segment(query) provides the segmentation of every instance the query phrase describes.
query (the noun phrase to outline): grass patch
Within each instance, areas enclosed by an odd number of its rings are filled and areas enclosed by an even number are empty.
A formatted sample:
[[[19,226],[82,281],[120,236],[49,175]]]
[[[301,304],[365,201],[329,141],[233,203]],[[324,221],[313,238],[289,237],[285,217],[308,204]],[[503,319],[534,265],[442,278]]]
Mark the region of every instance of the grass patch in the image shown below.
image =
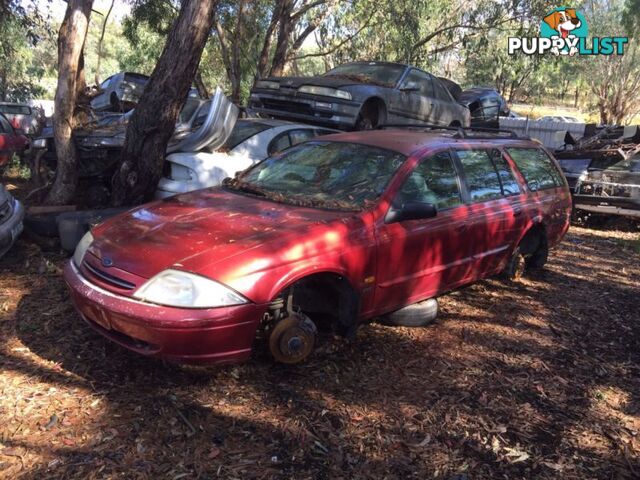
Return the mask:
[[[20,160],[19,156],[14,154],[5,172],[5,177],[14,178],[25,180],[29,180],[31,177],[31,171],[29,167],[24,163]]]

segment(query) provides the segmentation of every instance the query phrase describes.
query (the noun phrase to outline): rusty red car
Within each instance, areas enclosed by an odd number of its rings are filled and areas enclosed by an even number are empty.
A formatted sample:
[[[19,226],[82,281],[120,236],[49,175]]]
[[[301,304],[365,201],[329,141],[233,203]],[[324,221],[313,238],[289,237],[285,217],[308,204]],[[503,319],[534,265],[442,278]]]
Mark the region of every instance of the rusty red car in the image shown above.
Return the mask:
[[[9,121],[4,115],[0,113],[0,171],[9,164],[11,157],[15,154],[22,156],[29,147],[29,140],[25,135],[20,133],[15,130]]]
[[[431,130],[423,126],[331,135],[295,146],[254,166],[218,187],[196,191],[144,205],[103,222],[83,238],[63,273],[75,305],[83,320],[105,337],[137,353],[190,363],[227,363],[248,360],[257,339],[267,342],[274,359],[287,363],[301,362],[312,353],[319,327],[352,336],[359,325],[370,320],[409,311],[449,291],[502,272],[512,279],[528,269],[543,268],[549,250],[560,241],[570,225],[571,199],[567,184],[553,156],[536,142],[508,134],[490,134],[460,128]]]

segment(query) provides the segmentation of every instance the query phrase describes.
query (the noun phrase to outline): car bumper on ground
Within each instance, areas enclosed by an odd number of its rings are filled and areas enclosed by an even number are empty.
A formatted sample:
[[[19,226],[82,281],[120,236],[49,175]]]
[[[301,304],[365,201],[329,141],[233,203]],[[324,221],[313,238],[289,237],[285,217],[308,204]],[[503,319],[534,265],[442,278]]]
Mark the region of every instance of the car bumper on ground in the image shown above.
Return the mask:
[[[64,278],[69,288],[73,302],[82,319],[104,337],[132,351],[143,355],[159,357],[182,363],[235,363],[247,360],[250,355],[258,326],[268,306],[250,303],[237,306],[207,309],[184,309],[150,304],[112,293],[94,285],[84,278],[71,260],[64,269]]]
[[[12,205],[3,206],[7,210],[0,211],[0,216],[4,213],[7,217],[0,225],[0,257],[4,255],[11,247],[22,231],[25,212],[23,205],[16,200],[10,197],[9,202],[12,202]]]
[[[259,92],[252,93],[249,102],[249,109],[254,112],[265,115],[290,120],[294,119],[309,123],[341,128],[354,128],[362,103],[325,97],[296,96]]]

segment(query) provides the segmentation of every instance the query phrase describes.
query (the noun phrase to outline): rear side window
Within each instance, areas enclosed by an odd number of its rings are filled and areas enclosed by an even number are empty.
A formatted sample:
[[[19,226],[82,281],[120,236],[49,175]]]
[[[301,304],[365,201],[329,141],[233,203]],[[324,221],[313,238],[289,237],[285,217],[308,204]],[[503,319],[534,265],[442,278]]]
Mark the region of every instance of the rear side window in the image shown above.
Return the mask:
[[[486,201],[502,197],[502,190],[500,180],[488,151],[482,150],[458,150],[456,152],[462,164],[466,180],[467,187],[472,203]]]
[[[534,148],[509,148],[506,150],[522,174],[526,181],[528,186],[531,191],[536,191],[548,188],[555,188],[564,184],[563,176],[558,170],[549,156],[544,151]]]
[[[11,126],[4,116],[0,116],[0,133],[12,133],[13,130]]]
[[[289,131],[289,136],[292,146],[301,143],[314,137],[315,135],[313,129],[298,129]]]
[[[502,154],[499,150],[492,150],[490,153],[492,159],[500,180],[504,197],[519,194],[520,194],[520,186],[517,181],[510,166]]]
[[[423,160],[408,177],[394,200],[394,206],[399,207],[410,202],[420,202],[433,204],[440,210],[460,206],[462,202],[457,174],[454,168],[452,160],[448,152],[441,152]]]

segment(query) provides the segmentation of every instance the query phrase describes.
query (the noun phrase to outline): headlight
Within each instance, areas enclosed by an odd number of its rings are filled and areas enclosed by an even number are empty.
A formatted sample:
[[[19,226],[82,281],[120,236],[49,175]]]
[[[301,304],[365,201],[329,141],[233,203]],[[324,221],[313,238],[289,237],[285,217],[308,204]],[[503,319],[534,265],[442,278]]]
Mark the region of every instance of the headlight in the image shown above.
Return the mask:
[[[246,299],[240,295],[215,281],[191,273],[169,269],[160,273],[149,280],[138,289],[132,297],[149,302],[168,306],[192,308],[208,308],[238,305],[247,303]]]
[[[345,91],[332,88],[308,85],[304,85],[298,89],[298,93],[304,93],[316,95],[326,96],[339,98],[349,100],[353,99],[350,93]]]
[[[39,139],[35,139],[32,144],[32,148],[43,149],[44,149],[47,147],[46,140],[45,138],[37,138]]]
[[[273,81],[257,81],[255,85],[255,88],[262,89],[278,89],[281,87],[280,86],[279,82]]]
[[[87,250],[92,243],[94,239],[92,234],[89,230],[82,238],[76,247],[73,257],[73,263],[79,268],[83,260],[85,254]]]

